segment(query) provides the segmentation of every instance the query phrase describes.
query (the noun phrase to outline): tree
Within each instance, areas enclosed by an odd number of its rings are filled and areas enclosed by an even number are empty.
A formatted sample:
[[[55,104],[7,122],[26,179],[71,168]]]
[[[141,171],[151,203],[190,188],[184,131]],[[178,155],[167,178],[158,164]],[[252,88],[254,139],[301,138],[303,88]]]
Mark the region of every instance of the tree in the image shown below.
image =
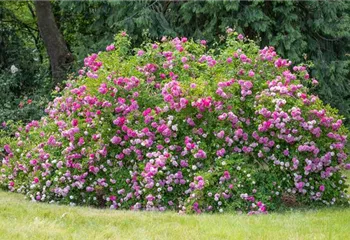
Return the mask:
[[[37,18],[37,22],[39,30],[48,54],[50,60],[53,82],[55,86],[64,80],[66,73],[74,59],[65,42],[62,35],[57,26],[53,13],[51,3],[48,1],[36,1],[34,2]]]

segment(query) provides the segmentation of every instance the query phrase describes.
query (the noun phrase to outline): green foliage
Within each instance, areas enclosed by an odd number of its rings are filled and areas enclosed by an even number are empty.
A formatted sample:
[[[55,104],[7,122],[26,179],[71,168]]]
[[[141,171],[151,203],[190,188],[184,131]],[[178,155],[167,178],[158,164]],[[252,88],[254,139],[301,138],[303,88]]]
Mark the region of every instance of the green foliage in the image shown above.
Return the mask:
[[[42,79],[46,76],[38,74],[34,77],[24,75],[24,73],[19,72],[14,74],[4,71],[0,76],[0,123],[5,122],[9,120],[22,121],[26,122],[35,119],[39,119],[44,113],[44,109],[50,98],[49,94],[50,90],[49,86],[45,87],[42,83],[49,85],[48,78]],[[25,83],[31,83],[26,86]]]
[[[40,118],[43,114],[43,110],[50,98],[51,85],[49,76],[48,63],[45,57],[45,53],[42,52],[43,48],[33,15],[32,3],[28,2],[0,2],[0,76],[0,123],[9,120],[20,120],[27,121]]]

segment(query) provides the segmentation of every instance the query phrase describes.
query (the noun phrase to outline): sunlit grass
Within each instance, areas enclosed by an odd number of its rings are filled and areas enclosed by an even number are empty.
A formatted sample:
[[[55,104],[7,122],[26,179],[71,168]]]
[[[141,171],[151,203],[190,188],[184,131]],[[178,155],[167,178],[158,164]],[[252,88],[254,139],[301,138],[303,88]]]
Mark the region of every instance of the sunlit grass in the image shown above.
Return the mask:
[[[349,239],[350,233],[350,208],[325,208],[316,210],[300,211],[290,211],[283,213],[274,213],[262,216],[251,216],[230,214],[198,215],[180,215],[172,212],[160,213],[102,210],[80,207],[59,206],[40,203],[33,203],[23,199],[22,195],[0,192],[0,240],[35,239],[95,239],[207,239]]]

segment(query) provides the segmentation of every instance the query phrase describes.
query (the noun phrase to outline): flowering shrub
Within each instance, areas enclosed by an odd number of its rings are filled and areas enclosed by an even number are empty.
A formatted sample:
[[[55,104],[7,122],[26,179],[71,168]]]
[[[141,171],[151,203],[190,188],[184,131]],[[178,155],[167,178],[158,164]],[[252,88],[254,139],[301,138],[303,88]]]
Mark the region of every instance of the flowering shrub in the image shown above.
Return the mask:
[[[0,183],[11,191],[23,193],[33,200],[38,201],[105,206],[115,209],[176,210],[183,212],[200,212],[238,210],[254,213],[265,213],[268,209],[273,210],[282,204],[284,197],[289,196],[300,204],[320,203],[329,204],[346,202],[346,186],[341,172],[342,168],[348,168],[346,150],[347,131],[335,110],[323,104],[317,96],[310,95],[305,85],[317,84],[316,79],[310,79],[305,66],[291,66],[291,62],[280,58],[271,46],[260,50],[254,43],[228,29],[228,34],[225,47],[208,51],[204,39],[198,43],[184,38],[162,39],[161,43],[145,43],[142,49],[131,50],[128,36],[124,33],[117,34],[115,44],[106,47],[106,52],[95,53],[86,58],[77,78],[68,82],[61,95],[48,105],[46,117],[15,129],[12,137],[3,138],[5,155],[2,162]]]

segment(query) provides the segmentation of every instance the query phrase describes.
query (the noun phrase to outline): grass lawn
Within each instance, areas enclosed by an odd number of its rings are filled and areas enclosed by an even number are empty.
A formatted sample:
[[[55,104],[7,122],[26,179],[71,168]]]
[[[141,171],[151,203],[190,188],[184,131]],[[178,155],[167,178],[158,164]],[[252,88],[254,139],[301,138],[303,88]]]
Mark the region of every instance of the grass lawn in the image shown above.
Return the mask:
[[[228,214],[202,215],[181,215],[169,212],[164,213],[137,212],[102,210],[80,207],[59,206],[40,203],[33,203],[23,199],[22,195],[0,191],[0,240],[34,239],[38,240],[45,239],[77,239],[81,240],[92,239],[173,239],[276,239],[350,239],[350,208],[326,208],[317,210],[299,211],[294,211],[283,213],[274,213],[262,216],[252,216]]]

